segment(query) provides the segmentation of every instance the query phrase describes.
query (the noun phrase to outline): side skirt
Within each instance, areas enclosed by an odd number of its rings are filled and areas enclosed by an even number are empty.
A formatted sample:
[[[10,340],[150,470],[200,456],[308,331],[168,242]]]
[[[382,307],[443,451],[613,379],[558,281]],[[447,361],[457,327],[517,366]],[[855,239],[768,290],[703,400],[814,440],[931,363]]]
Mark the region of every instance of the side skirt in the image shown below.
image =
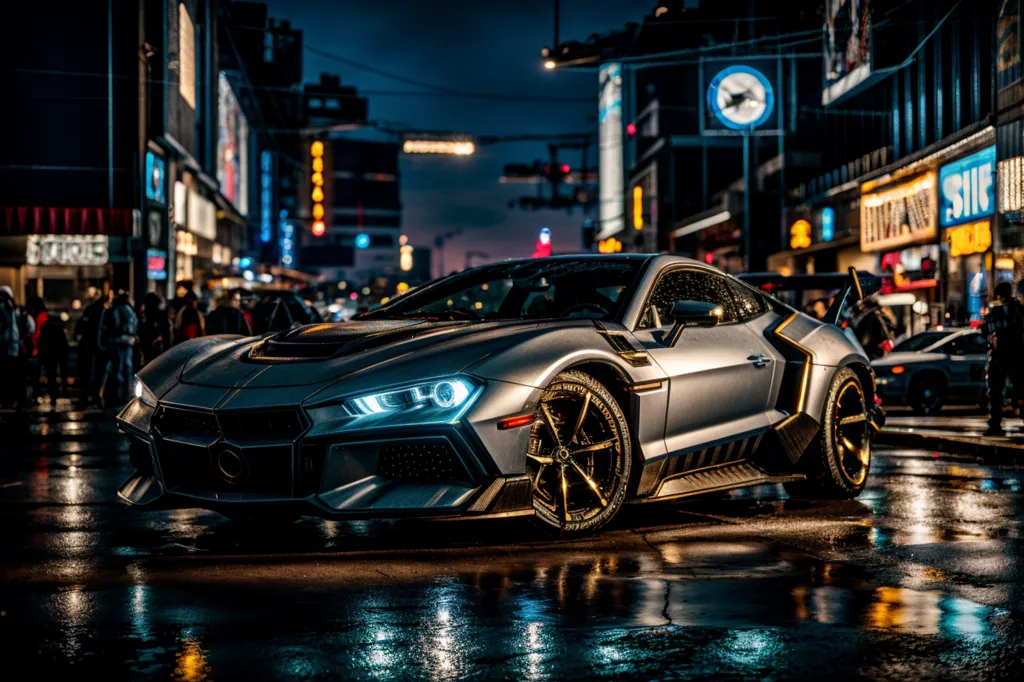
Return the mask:
[[[687,472],[681,475],[663,481],[653,496],[631,500],[632,503],[646,503],[678,499],[700,494],[756,485],[778,483],[801,480],[806,477],[802,474],[775,474],[767,472],[749,461],[727,463],[706,468]]]

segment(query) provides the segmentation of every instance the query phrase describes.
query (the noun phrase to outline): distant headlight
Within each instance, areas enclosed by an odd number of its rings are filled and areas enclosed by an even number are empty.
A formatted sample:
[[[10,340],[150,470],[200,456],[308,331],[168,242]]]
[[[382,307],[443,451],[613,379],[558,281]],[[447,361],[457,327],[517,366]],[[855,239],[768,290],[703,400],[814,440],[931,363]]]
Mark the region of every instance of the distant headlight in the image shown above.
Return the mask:
[[[331,405],[309,409],[309,413],[314,422],[320,423],[330,421],[336,422],[338,430],[373,428],[379,426],[401,426],[452,423],[458,421],[475,401],[483,387],[480,383],[467,377],[458,376],[441,378],[350,398],[339,405]]]
[[[134,379],[133,393],[134,397],[140,400],[144,403],[152,407],[156,407],[157,403],[157,398],[136,375]]]

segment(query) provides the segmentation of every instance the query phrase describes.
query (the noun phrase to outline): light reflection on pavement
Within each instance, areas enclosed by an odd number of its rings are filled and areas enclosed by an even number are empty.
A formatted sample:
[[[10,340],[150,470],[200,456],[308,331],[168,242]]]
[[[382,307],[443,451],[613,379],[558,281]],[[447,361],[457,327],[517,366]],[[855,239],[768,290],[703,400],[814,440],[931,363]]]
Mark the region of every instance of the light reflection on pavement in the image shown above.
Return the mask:
[[[810,503],[787,500],[780,487],[769,486],[676,506],[631,508],[602,534],[569,543],[538,537],[528,522],[445,524],[305,521],[289,526],[247,527],[203,511],[132,512],[115,501],[115,488],[129,473],[125,446],[103,417],[89,413],[32,417],[27,424],[6,418],[0,467],[0,552],[5,557],[0,579],[0,638],[37,677],[66,672],[186,680],[242,678],[482,679],[765,678],[1015,678],[1024,655],[1021,470],[943,459],[921,451],[878,452],[868,490],[857,501]]]

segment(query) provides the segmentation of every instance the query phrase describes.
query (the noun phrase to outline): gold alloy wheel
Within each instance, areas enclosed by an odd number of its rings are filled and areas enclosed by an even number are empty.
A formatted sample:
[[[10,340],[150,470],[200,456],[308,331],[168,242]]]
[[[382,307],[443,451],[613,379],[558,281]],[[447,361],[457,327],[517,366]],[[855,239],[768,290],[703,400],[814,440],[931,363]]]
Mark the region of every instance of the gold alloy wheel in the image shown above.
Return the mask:
[[[855,486],[862,486],[867,476],[870,463],[870,422],[868,406],[863,391],[857,382],[851,380],[844,384],[839,392],[834,413],[834,442],[839,462],[840,469],[847,480]]]
[[[626,474],[623,453],[623,434],[611,407],[604,398],[584,385],[572,382],[558,382],[543,398],[532,430],[527,456],[527,472],[532,482],[536,511],[552,525],[584,524],[599,516],[611,503]]]

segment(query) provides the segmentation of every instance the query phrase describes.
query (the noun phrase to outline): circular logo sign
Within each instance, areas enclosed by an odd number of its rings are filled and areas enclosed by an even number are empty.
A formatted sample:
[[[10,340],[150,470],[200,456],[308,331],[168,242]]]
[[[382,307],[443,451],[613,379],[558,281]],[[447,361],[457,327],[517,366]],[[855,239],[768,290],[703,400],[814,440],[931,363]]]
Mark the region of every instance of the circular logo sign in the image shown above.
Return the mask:
[[[762,73],[755,68],[743,65],[734,65],[724,69],[712,79],[707,94],[708,106],[722,124],[729,128],[738,130],[755,128],[766,122],[772,114],[774,106],[774,93],[770,82]]]

